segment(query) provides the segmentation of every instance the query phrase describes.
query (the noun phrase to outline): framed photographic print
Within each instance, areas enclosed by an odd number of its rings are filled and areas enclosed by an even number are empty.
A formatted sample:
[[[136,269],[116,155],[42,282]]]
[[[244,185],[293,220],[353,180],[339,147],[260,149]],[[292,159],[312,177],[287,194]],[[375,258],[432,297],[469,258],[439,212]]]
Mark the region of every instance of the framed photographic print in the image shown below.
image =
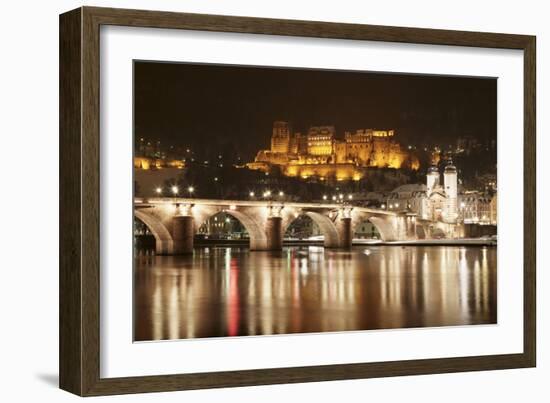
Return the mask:
[[[535,40],[533,36],[83,7],[60,15],[60,388],[82,396],[531,367],[535,365]]]

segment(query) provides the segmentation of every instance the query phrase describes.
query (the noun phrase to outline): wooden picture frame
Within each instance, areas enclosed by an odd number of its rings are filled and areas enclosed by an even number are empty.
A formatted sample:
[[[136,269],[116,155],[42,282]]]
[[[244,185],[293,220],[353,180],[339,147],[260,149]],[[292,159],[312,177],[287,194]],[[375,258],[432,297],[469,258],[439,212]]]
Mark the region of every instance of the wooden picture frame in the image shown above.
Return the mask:
[[[535,40],[534,36],[319,22],[146,11],[83,7],[60,15],[60,346],[60,388],[81,396],[101,395],[319,381],[533,367],[536,361],[535,258],[536,254],[535,89]],[[310,37],[508,49],[518,49],[524,51],[524,245],[524,304],[523,353],[496,355],[316,366],[117,378],[100,378],[100,305],[99,250],[100,241],[99,102],[99,38],[101,25],[112,25]]]

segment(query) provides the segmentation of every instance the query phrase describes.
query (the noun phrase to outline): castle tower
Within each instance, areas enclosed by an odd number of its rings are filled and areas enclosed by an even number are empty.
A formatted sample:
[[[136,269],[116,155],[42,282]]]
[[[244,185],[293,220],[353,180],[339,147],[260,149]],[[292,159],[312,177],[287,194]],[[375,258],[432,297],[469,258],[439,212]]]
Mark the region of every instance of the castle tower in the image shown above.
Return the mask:
[[[433,165],[429,167],[427,174],[427,195],[428,197],[432,194],[434,190],[439,184],[440,179],[440,175],[437,166]]]
[[[273,124],[273,128],[271,140],[271,152],[276,153],[283,153],[285,154],[289,152],[290,144],[290,133],[291,131],[290,126],[287,122],[281,121],[275,121]]]
[[[456,223],[458,215],[457,190],[457,171],[456,167],[452,164],[451,160],[445,168],[444,173],[444,187],[446,198],[445,207],[443,213],[443,217],[446,222],[451,223]]]

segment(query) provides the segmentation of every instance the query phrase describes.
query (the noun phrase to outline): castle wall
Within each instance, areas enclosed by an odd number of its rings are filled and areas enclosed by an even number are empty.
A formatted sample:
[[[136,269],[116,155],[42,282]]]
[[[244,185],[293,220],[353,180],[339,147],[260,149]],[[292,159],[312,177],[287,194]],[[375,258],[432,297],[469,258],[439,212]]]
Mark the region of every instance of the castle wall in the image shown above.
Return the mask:
[[[317,177],[321,179],[342,181],[349,180],[360,180],[365,174],[365,170],[353,164],[296,164],[292,163],[283,167],[283,174],[292,177],[300,177],[306,179],[312,177]]]

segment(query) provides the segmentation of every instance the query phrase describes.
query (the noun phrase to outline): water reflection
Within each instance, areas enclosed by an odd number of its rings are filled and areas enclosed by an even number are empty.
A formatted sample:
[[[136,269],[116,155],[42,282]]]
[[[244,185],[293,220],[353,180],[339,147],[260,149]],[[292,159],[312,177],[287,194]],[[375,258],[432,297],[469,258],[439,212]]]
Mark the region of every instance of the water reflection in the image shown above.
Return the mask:
[[[367,248],[355,247],[350,251],[329,250],[319,247],[289,247],[280,252],[251,252],[245,248],[197,248],[193,256],[157,256],[147,253],[135,254],[135,340],[150,340],[297,333],[496,323],[496,248],[464,247],[408,247],[380,246]]]

